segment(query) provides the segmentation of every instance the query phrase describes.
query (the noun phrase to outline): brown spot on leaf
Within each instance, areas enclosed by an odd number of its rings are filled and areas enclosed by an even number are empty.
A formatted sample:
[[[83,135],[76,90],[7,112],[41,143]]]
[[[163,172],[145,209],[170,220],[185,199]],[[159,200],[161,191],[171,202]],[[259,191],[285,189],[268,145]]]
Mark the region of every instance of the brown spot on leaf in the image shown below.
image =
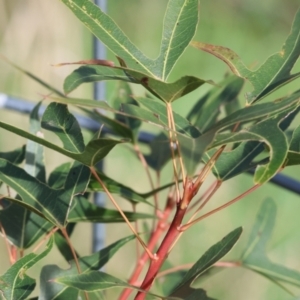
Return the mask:
[[[141,84],[146,85],[144,86],[148,86],[148,84],[149,78],[147,77],[143,77],[141,80]]]

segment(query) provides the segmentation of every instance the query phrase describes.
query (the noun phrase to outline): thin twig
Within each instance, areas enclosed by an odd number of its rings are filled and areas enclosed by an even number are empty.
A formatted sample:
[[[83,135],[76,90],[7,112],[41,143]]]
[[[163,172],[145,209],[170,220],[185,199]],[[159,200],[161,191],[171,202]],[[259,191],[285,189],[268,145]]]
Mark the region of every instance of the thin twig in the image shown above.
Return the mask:
[[[167,200],[162,216],[160,217],[155,229],[151,235],[147,246],[150,251],[154,250],[162,234],[168,227],[168,219],[175,206],[174,193],[170,191]],[[148,259],[148,256],[146,252],[144,252],[138,261],[134,271],[130,278],[129,283],[131,285],[138,285],[138,279]],[[119,300],[123,300],[128,299],[129,295],[134,291],[129,288],[123,290]]]
[[[231,205],[245,197],[247,195],[256,190],[256,189],[261,186],[258,184],[256,184],[248,190],[232,200],[216,208],[193,221],[184,225],[183,224],[180,228],[180,231],[184,231],[191,227],[192,225],[196,223],[221,210]]]
[[[224,150],[225,149],[225,145],[223,145],[216,151],[206,164],[205,166],[200,173],[194,184],[197,188],[198,189],[200,188],[203,182],[204,182],[210,171],[214,166],[217,160]]]
[[[173,129],[173,133],[175,140],[176,146],[177,148],[180,165],[182,174],[183,182],[183,187],[185,184],[185,172],[182,158],[181,151],[179,143],[177,136],[175,123],[172,109],[171,104],[168,103],[167,106],[167,110],[168,108],[169,112],[168,116],[170,116],[171,126],[172,131]]]
[[[211,193],[212,189],[215,187],[216,183],[216,181],[214,181],[199,198],[191,204],[188,208],[187,212],[189,212],[195,208],[198,204],[202,202],[203,199],[206,199],[208,194]]]
[[[33,250],[33,252],[36,252],[42,245],[43,244],[44,244],[46,240],[58,230],[60,229],[58,227],[54,227],[47,235],[45,235],[43,239],[37,244]]]
[[[217,191],[220,187],[223,182],[219,180],[217,180],[214,187],[204,200],[199,207],[193,214],[188,223],[190,223],[195,217],[198,213],[208,202]]]
[[[72,243],[68,234],[66,228],[62,228],[60,229],[62,233],[66,240],[67,244],[68,244],[73,256],[78,273],[79,274],[81,274],[81,270],[77,255]],[[84,295],[86,300],[89,300],[88,292],[84,291]]]
[[[149,250],[144,242],[140,237],[124,213],[111,194],[103,182],[98,175],[94,167],[90,167],[91,172],[96,179],[100,184],[107,195],[113,204],[117,209],[130,229],[136,237],[151,259],[154,260],[156,259],[155,255],[152,254]]]

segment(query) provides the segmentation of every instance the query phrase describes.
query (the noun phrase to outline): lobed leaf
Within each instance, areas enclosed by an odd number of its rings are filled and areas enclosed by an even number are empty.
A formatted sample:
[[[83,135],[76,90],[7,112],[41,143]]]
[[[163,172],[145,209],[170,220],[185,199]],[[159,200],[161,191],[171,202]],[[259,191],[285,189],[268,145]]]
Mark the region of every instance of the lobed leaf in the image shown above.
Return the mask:
[[[31,176],[22,169],[4,160],[0,159],[0,179],[15,190],[22,198],[25,203],[37,209],[53,224],[59,227],[66,226],[67,218],[74,195],[85,191],[90,177],[90,170],[85,166],[76,162],[75,162],[70,170],[67,178],[64,187],[60,189],[53,189],[39,181],[35,178]]]
[[[16,246],[21,249],[26,249],[33,245],[36,241],[49,232],[54,226],[48,218],[37,208],[23,201],[16,197],[16,198],[5,197],[3,200],[7,203],[0,212],[0,218],[1,224],[5,231],[7,238]]]
[[[77,153],[71,152],[52,143],[44,139],[40,138],[25,131],[19,128],[14,126],[0,121],[0,127],[5,129],[18,135],[36,142],[44,146],[60,153],[64,155],[80,162],[88,166],[92,166],[96,164],[106,156],[114,146],[123,142],[112,139],[104,138],[93,140],[89,142],[82,153]]]
[[[172,102],[193,91],[202,85],[207,82],[207,81],[191,76],[185,76],[172,83],[168,83],[160,80],[147,74],[123,67],[113,67],[94,65],[87,65],[79,68],[71,73],[66,79],[64,85],[65,93],[69,93],[83,83],[94,82],[105,80],[120,80],[137,84],[140,84],[152,94],[164,102]]]
[[[227,152],[226,150],[221,154],[213,168],[213,172],[216,177],[220,180],[224,181],[229,179],[243,172],[256,167],[258,163],[253,161],[259,154],[265,150],[265,146],[264,143],[255,141],[249,141],[247,142],[243,142],[239,144],[234,146],[232,150]],[[300,108],[298,108],[292,112],[288,113],[284,118],[278,121],[279,128],[283,131],[286,130],[297,115]],[[208,161],[211,156],[215,150],[209,150],[203,157],[204,162]],[[265,163],[268,161],[265,159],[260,163]],[[276,121],[273,125],[277,126]],[[285,160],[284,165],[288,164]],[[287,155],[289,155],[289,151]]]
[[[299,29],[300,25],[300,10],[298,10],[293,23],[290,35],[287,38],[280,52],[275,53],[266,60],[261,67],[254,71],[249,70],[243,63],[236,53],[229,49],[224,47],[211,45],[197,42],[192,42],[192,46],[212,54],[224,61],[229,67],[233,73],[250,81],[254,88],[253,92],[247,94],[248,103],[253,103],[261,99],[282,86],[294,80],[300,76],[300,72],[292,75],[290,73],[300,54],[300,33]]]
[[[4,206],[4,210],[0,212],[0,218],[2,226],[4,229],[8,238],[13,244],[22,249],[27,248],[30,246],[42,236],[46,234],[53,226],[49,221],[46,216],[33,206],[20,200],[18,195],[14,198],[5,198],[6,202],[8,200],[9,204]],[[44,150],[42,146],[32,141],[28,140],[27,142],[25,154],[25,163],[24,170],[30,175],[36,178],[41,182],[45,183],[45,179],[46,175],[44,163]],[[32,111],[30,115],[30,132],[35,135],[42,136],[38,113],[41,103],[40,101]]]
[[[235,133],[223,133],[216,135],[215,140],[211,147],[249,140],[263,141],[268,146],[270,154],[270,160],[267,164],[258,166],[255,172],[254,181],[257,184],[263,184],[272,178],[282,167],[286,158],[288,150],[288,143],[285,134],[279,129],[278,124],[286,115],[281,116],[279,118],[263,121],[249,128],[247,128]],[[243,147],[237,149],[239,151],[249,150],[244,153],[244,159],[247,160],[249,155],[254,151],[260,150],[258,144],[248,144],[249,147],[255,146],[252,148],[247,148]],[[218,167],[216,167],[214,171],[218,172]],[[222,173],[217,176],[223,177]]]
[[[43,128],[48,130],[56,134],[62,142],[65,149],[71,152],[78,153],[83,152],[85,147],[80,127],[76,119],[69,111],[66,105],[58,103],[53,102],[48,105],[43,115],[41,124]]]
[[[68,94],[78,87],[84,83],[91,83],[99,81],[110,80],[119,80],[127,82],[137,83],[135,79],[127,75],[122,68],[111,68],[103,66],[95,65],[86,65],[82,66],[75,70],[69,75],[66,78],[63,86],[65,94]],[[147,76],[144,73],[143,76]]]

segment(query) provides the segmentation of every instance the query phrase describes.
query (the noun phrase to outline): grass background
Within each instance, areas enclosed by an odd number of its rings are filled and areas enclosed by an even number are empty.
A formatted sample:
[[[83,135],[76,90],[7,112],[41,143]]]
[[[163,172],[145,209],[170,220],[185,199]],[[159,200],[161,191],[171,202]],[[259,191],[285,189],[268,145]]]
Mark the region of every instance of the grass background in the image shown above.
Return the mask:
[[[45,81],[61,90],[64,78],[74,68],[70,66],[59,68],[50,65],[57,63],[92,58],[91,37],[89,33],[60,1],[56,0],[9,0],[0,0],[0,53],[21,67],[33,73]],[[229,47],[238,53],[248,66],[258,66],[270,55],[280,49],[290,29],[294,15],[299,5],[297,0],[282,1],[278,0],[217,0],[213,1],[203,0],[200,5],[200,21],[195,40]],[[299,251],[300,247],[299,219],[298,214],[300,207],[300,197],[271,184],[267,184],[241,202],[217,214],[195,226],[184,235],[181,242],[175,247],[170,259],[176,265],[193,262],[200,257],[207,248],[218,241],[230,231],[243,224],[245,231],[239,243],[226,259],[233,258],[240,254],[245,244],[259,206],[266,197],[273,197],[278,206],[277,220],[273,236],[268,245],[267,251],[270,259],[300,271]],[[158,55],[164,11],[168,0],[134,0],[118,1],[108,0],[108,12],[136,45],[152,58]],[[272,283],[257,274],[240,269],[228,269],[216,275],[203,283],[203,288],[207,289],[209,295],[221,300],[252,299],[292,300],[292,297]],[[109,175],[139,191],[148,191],[150,188],[144,171],[127,146],[120,146],[113,150],[105,161],[105,170]],[[170,81],[186,74],[197,76],[204,79],[221,80],[227,70],[226,65],[214,58],[193,48],[188,48],[172,72]],[[0,59],[0,92],[37,102],[47,91]],[[123,248],[106,267],[106,271],[120,278],[127,278],[134,267],[135,257],[135,247],[133,243]],[[208,210],[229,200],[251,186],[253,180],[247,175],[241,175],[237,178],[227,182],[207,208]],[[73,241],[80,254],[85,255],[91,252],[91,228],[89,224],[81,224],[76,229]],[[196,100],[208,90],[208,86],[199,89],[174,104],[174,109],[184,116]],[[0,129],[0,151],[11,150],[24,143],[25,141]],[[0,114],[1,121],[12,123],[24,128],[28,128],[28,118],[17,113],[1,109]],[[130,234],[126,226],[111,224],[106,227],[106,239],[107,245],[123,236]],[[56,263],[61,266],[68,266],[54,249],[49,257],[30,271],[33,276],[37,276],[40,267],[46,263]],[[47,174],[65,158],[46,149]],[[84,85],[71,95],[78,97],[92,98],[92,85]],[[9,266],[3,241],[0,239],[0,249],[1,257],[0,270],[2,274]],[[279,97],[298,88],[299,80],[278,92],[275,96]],[[284,172],[300,180],[299,167],[294,167]],[[162,182],[170,182],[170,165],[162,171]],[[114,92],[114,84],[108,83],[106,100],[111,100]],[[135,94],[143,92],[141,88],[133,87]],[[109,291],[107,299],[114,299],[114,293]],[[130,209],[129,205],[120,200],[124,208]],[[300,67],[297,63],[294,71],[300,71]],[[115,59],[109,52],[108,58]],[[46,138],[54,138],[46,134]]]

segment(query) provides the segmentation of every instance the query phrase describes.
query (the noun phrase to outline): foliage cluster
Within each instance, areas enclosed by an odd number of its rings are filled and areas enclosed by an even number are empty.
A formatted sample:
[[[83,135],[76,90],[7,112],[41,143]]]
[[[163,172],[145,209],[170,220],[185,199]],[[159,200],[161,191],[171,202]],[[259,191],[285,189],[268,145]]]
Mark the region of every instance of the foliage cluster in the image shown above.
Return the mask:
[[[43,266],[40,273],[39,299],[78,299],[80,295],[86,299],[105,299],[105,289],[120,288],[120,300],[129,299],[134,291],[136,300],[149,299],[210,299],[209,292],[198,287],[202,279],[211,277],[218,268],[231,267],[247,268],[264,276],[290,293],[284,282],[300,287],[300,273],[270,261],[265,250],[275,222],[276,208],[273,200],[267,199],[261,207],[243,254],[230,262],[220,261],[234,246],[242,234],[242,227],[236,228],[212,246],[189,268],[169,265],[168,255],[185,231],[195,224],[237,202],[267,182],[284,168],[300,163],[300,127],[290,128],[300,109],[300,92],[296,91],[280,99],[264,100],[275,91],[299,77],[300,73],[292,74],[291,71],[300,54],[300,11],[296,15],[291,32],[281,50],[270,57],[255,71],[249,69],[234,51],[224,47],[192,41],[198,24],[198,0],[169,0],[164,19],[160,53],[156,59],[149,59],[130,41],[114,21],[89,0],[61,0],[94,35],[98,38],[115,54],[117,63],[106,60],[85,60],[73,63],[81,65],[65,79],[62,93],[29,73],[25,73],[48,88],[52,93],[43,100],[48,104],[40,120],[39,112],[41,101],[30,114],[30,131],[0,121],[0,128],[28,139],[27,144],[14,151],[0,153],[0,182],[7,187],[7,193],[1,196],[0,224],[2,236],[6,240],[11,266],[0,278],[0,292],[2,299],[28,299],[35,287],[37,281],[26,274],[27,270],[47,256],[55,245],[71,266],[66,270],[54,264]],[[143,193],[137,192],[133,186],[126,186],[105,175],[97,166],[113,148],[125,143],[136,153],[148,176],[152,189]],[[127,223],[133,235],[117,241],[96,253],[81,258],[69,239],[78,222]],[[217,83],[186,75],[173,82],[166,81],[175,64],[189,45],[211,54],[226,63],[232,73]],[[99,270],[127,243],[134,240],[143,251],[137,259],[133,273],[127,282]],[[254,185],[235,198],[205,213],[202,210],[226,181],[248,171],[254,171]],[[115,103],[67,97],[69,93],[85,82],[117,80]],[[211,85],[209,92],[199,99],[186,117],[174,112],[171,104],[204,85]],[[75,116],[69,111],[68,106],[76,106],[86,116],[99,123],[99,129],[88,143],[84,142],[82,130]],[[47,178],[44,160],[44,147],[57,151],[73,161],[57,167]],[[155,126],[160,131],[149,143],[150,153],[146,154],[140,149],[140,133],[143,122]],[[115,206],[115,210],[98,207],[89,201],[89,195],[94,192],[104,192]],[[169,185],[161,185],[159,181],[161,171],[170,160],[173,167]],[[240,93],[246,80],[251,84],[252,90],[247,93],[244,107],[239,106]],[[114,195],[120,196],[132,205],[132,211],[122,211]],[[60,139],[61,146],[43,138],[43,130],[50,131]],[[134,96],[131,89],[132,84],[140,85],[146,90],[143,96]],[[211,171],[215,177],[214,183],[204,191],[202,186]],[[138,224],[147,219],[151,220],[142,235]],[[149,208],[147,213],[138,212],[141,202]],[[161,191],[167,191],[167,198],[162,200]],[[146,274],[140,283],[140,275],[145,268]],[[32,253],[24,252],[34,245]],[[163,281],[154,281],[163,276]],[[44,250],[37,251],[42,245]]]

